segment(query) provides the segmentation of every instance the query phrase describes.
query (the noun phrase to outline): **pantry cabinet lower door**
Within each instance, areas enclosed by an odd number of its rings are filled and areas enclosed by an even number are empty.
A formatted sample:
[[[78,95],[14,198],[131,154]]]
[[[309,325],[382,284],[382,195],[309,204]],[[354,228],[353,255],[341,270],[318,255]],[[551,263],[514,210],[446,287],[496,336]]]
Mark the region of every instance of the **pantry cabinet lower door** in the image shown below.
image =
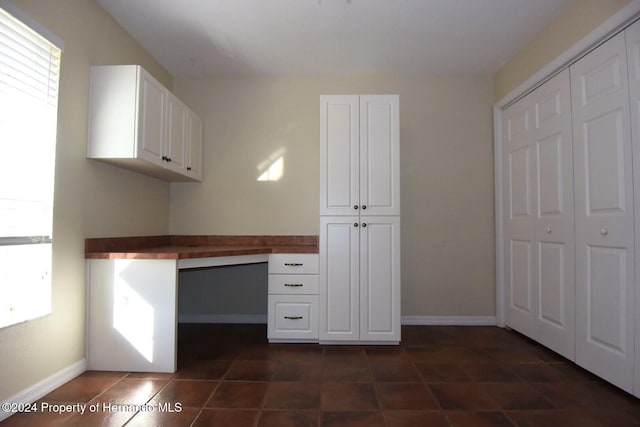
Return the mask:
[[[376,341],[399,342],[400,336],[400,217],[362,217],[360,235],[360,341]]]
[[[319,285],[320,294],[319,333],[321,341],[359,341],[359,240],[360,228],[359,217],[345,217],[321,217],[320,244],[320,256]]]

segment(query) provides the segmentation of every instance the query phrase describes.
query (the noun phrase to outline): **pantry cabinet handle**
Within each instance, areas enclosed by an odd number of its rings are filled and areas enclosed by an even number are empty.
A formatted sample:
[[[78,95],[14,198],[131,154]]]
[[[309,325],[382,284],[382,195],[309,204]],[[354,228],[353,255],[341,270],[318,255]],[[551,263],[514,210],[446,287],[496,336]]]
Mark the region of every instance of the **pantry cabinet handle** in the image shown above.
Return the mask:
[[[285,283],[284,286],[287,287],[301,287],[304,285],[300,283]]]
[[[303,316],[284,316],[284,319],[289,320],[298,320],[303,319]]]
[[[303,263],[284,263],[285,266],[303,266]]]

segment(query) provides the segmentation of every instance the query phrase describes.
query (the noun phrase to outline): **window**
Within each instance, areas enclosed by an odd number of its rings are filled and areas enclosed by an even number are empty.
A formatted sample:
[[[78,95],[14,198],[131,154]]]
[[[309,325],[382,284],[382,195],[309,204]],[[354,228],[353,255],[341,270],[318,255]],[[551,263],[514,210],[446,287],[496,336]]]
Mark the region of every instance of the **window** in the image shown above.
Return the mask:
[[[0,150],[2,161],[0,167],[0,328],[51,313],[51,292],[52,222],[58,89],[61,49],[19,20],[5,9],[0,8]]]

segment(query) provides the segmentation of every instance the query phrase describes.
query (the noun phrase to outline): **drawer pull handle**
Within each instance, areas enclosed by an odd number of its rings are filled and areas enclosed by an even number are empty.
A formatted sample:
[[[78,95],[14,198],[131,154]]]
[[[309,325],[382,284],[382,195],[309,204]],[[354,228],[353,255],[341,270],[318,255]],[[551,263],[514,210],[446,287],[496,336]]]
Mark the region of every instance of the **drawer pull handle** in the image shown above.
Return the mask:
[[[304,285],[301,283],[285,283],[284,286],[287,287],[301,287]]]
[[[284,316],[284,319],[289,320],[298,320],[303,319],[303,316]]]
[[[303,263],[284,263],[285,266],[303,266]]]

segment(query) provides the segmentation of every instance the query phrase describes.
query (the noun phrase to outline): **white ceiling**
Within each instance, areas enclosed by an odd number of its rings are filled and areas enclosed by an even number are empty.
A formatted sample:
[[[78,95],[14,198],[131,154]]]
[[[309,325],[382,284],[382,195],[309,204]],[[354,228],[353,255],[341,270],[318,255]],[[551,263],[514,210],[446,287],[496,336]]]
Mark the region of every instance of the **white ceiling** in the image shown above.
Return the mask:
[[[418,74],[489,75],[495,72],[551,20],[571,0],[144,0],[97,0],[111,15],[174,76],[199,76],[241,74],[276,74],[297,75],[320,74]]]

